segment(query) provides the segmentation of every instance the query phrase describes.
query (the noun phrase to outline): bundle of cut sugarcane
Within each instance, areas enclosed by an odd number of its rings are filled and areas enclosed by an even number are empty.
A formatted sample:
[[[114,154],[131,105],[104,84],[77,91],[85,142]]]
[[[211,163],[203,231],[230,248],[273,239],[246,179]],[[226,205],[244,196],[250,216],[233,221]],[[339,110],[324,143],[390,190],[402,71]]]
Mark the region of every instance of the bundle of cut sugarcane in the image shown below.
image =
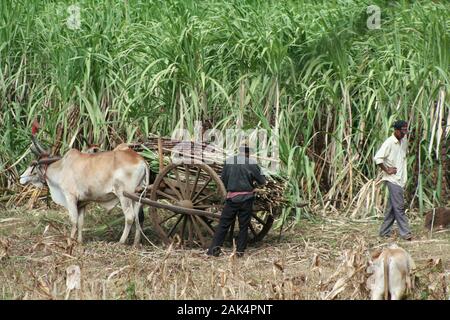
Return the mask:
[[[288,205],[289,203],[285,196],[288,182],[276,176],[274,177],[267,177],[267,184],[256,189],[255,203],[263,208],[268,211],[275,208],[280,208]]]
[[[140,143],[132,143],[128,145],[139,153],[145,150],[150,150],[155,152],[159,152],[159,148],[164,157],[170,155],[198,161],[202,161],[206,162],[214,167],[214,165],[223,163],[227,154],[227,152],[211,144],[189,141],[185,141],[168,138],[149,137],[147,141]],[[160,138],[161,144],[159,145],[159,140]]]

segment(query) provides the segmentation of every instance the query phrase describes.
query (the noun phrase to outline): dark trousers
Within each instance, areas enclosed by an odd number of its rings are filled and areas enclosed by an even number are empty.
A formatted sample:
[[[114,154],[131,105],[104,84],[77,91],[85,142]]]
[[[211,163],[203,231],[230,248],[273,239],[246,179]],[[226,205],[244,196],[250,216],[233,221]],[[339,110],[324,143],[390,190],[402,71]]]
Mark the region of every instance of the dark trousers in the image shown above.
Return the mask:
[[[399,232],[401,237],[406,237],[412,234],[411,233],[407,217],[406,218],[404,207],[404,203],[403,188],[397,185],[390,182],[386,181],[386,185],[389,191],[389,196],[387,206],[385,211],[385,215],[384,220],[379,232],[380,236],[390,236],[392,227],[396,220],[399,228]]]
[[[248,233],[248,229],[250,224],[253,204],[253,199],[246,200],[242,202],[235,203],[228,199],[227,199],[220,218],[219,224],[215,232],[213,240],[207,254],[216,254],[223,244],[230,225],[234,222],[236,215],[238,216],[239,226],[239,232],[236,245],[237,252],[242,253],[245,251],[247,245]]]

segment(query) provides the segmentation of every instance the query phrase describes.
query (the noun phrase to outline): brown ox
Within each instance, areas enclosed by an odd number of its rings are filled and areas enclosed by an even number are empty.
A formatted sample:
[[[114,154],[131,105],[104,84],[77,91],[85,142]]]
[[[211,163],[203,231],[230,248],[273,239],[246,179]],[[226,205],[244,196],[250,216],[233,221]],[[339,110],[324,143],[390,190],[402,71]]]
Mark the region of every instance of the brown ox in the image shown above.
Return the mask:
[[[432,229],[444,229],[449,227],[450,225],[450,208],[441,207],[430,211],[425,214],[425,220],[424,224],[425,228],[429,230]]]
[[[33,142],[32,150],[38,157],[38,161],[34,161],[20,177],[20,184],[26,184],[30,183],[36,186],[48,185],[53,201],[67,209],[72,223],[71,238],[74,238],[78,229],[78,242],[82,244],[82,232],[85,208],[89,202],[96,202],[110,211],[119,201],[125,217],[125,226],[119,243],[125,243],[133,223],[136,222],[136,231],[134,241],[134,246],[140,242],[140,225],[138,219],[138,214],[141,208],[141,204],[135,202],[124,196],[123,191],[134,193],[136,189],[145,189],[148,185],[149,169],[144,159],[125,144],[120,145],[112,151],[89,154],[73,149],[69,150],[62,158],[48,157],[48,153],[39,145],[33,134],[32,138]]]

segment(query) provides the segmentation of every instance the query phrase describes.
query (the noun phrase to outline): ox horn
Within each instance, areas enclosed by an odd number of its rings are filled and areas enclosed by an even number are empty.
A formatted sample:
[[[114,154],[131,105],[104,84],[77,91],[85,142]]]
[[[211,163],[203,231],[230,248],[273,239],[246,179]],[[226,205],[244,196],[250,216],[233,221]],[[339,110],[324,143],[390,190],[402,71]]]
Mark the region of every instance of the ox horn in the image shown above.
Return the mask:
[[[30,149],[32,153],[36,155],[36,156],[40,156],[40,154],[38,150],[36,149],[34,145],[31,145]]]
[[[31,138],[34,146],[36,150],[39,154],[37,155],[49,154],[49,152],[42,147],[37,140],[35,136],[36,135],[32,135]]]
[[[45,158],[38,161],[37,162],[38,165],[43,165],[41,164],[47,165],[55,162],[61,160],[61,157],[57,156],[53,157],[47,158]]]

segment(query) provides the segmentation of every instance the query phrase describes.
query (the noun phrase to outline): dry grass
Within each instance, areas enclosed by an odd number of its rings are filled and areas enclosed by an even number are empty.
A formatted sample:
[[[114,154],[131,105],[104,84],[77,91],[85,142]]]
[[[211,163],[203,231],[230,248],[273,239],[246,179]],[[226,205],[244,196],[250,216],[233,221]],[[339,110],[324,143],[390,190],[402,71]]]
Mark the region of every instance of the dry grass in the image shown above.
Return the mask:
[[[371,249],[385,245],[375,237],[381,220],[320,219],[320,222],[303,221],[297,226],[292,225],[279,237],[279,231],[272,231],[263,242],[249,248],[244,258],[236,258],[231,248],[226,248],[224,256],[217,258],[205,257],[203,250],[182,248],[175,245],[164,247],[157,243],[157,248],[146,244],[140,249],[119,245],[117,241],[121,232],[122,224],[110,226],[121,214],[117,211],[114,216],[106,216],[95,211],[86,217],[85,245],[69,245],[67,238],[69,228],[67,216],[63,211],[18,209],[0,212],[0,299],[368,299],[368,292],[365,286],[367,276],[365,271]],[[414,232],[419,235],[418,241],[408,242],[400,241],[400,245],[411,253],[418,267],[416,274],[416,288],[411,299],[444,299],[448,297],[448,277],[450,269],[450,241],[449,232],[434,233],[431,240],[421,228],[422,221],[416,219],[413,224]],[[149,225],[146,229],[146,235],[156,242]]]

